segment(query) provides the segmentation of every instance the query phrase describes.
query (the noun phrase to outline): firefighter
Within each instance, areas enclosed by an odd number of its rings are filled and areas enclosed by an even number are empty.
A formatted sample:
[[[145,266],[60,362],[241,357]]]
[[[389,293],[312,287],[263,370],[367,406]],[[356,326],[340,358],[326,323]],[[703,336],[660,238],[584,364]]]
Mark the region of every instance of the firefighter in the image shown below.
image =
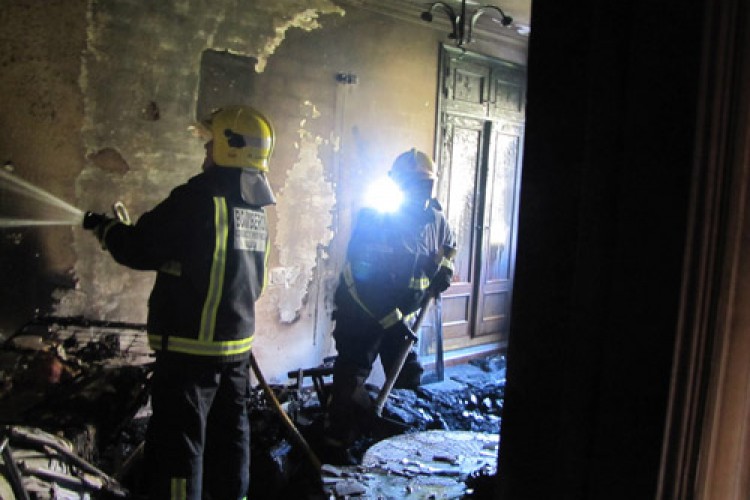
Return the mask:
[[[418,310],[426,293],[437,295],[450,287],[456,243],[453,233],[446,220],[439,204],[432,196],[436,177],[434,164],[428,155],[414,148],[396,157],[389,174],[405,195],[401,208],[391,213],[365,208],[360,211],[348,247],[346,261],[335,296],[335,327],[333,333],[337,351],[326,425],[324,459],[331,463],[346,464],[354,461],[348,449],[357,437],[362,434],[373,411],[372,401],[364,386],[378,354],[385,373],[389,374],[397,361],[406,338],[413,335],[407,323],[409,317]],[[394,387],[414,389],[420,384],[422,369],[415,352],[410,351]]]
[[[168,197],[132,225],[89,211],[84,218],[84,228],[93,231],[103,246],[118,263],[134,269],[156,271],[156,280],[149,299],[147,326],[150,346],[156,353],[151,391],[153,413],[147,428],[145,462],[151,498],[184,498],[245,499],[249,487],[250,435],[247,406],[250,387],[249,360],[255,326],[254,304],[264,288],[269,244],[265,207],[276,202],[266,176],[274,143],[272,124],[259,111],[245,106],[228,106],[213,113],[203,124],[207,137],[202,172],[173,190]]]

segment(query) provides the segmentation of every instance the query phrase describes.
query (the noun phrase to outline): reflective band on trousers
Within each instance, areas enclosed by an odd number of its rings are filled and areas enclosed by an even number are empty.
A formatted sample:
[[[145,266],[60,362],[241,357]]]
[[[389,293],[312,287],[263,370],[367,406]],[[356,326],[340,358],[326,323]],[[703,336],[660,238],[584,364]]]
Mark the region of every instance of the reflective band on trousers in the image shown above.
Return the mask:
[[[249,351],[252,347],[254,336],[239,340],[225,341],[205,341],[175,336],[168,336],[166,347],[168,352],[175,352],[199,356],[229,356],[243,353]],[[158,335],[148,335],[149,343],[152,349],[157,350],[162,350],[162,336]]]
[[[170,485],[170,500],[185,500],[187,497],[187,480],[184,478],[171,478]]]
[[[202,313],[199,337],[203,342],[213,340],[217,312],[221,301],[226,261],[228,232],[228,213],[226,201],[223,197],[214,197],[214,208],[215,244],[208,290]]]

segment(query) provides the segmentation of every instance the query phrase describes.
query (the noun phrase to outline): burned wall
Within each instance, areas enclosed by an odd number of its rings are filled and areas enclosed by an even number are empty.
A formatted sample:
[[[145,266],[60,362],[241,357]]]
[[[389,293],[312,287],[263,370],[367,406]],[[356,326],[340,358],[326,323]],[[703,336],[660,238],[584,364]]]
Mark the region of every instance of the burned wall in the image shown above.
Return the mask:
[[[75,202],[75,178],[83,167],[83,149],[79,138],[82,122],[83,98],[79,85],[80,58],[85,48],[86,12],[87,2],[83,0],[51,0],[47,2],[30,2],[11,0],[3,2],[0,11],[0,147],[0,161],[13,163],[12,173],[69,202]],[[9,335],[20,323],[29,319],[38,312],[49,312],[53,303],[54,289],[73,287],[72,267],[76,257],[72,246],[73,234],[68,226],[53,226],[42,228],[0,228],[0,338]],[[36,212],[40,203],[36,200],[24,208],[24,217]],[[5,191],[0,190],[0,196],[6,197]]]
[[[6,134],[0,141],[0,154],[24,166],[18,174],[87,210],[107,211],[114,201],[123,201],[134,218],[155,205],[175,186],[198,173],[203,155],[202,142],[192,137],[188,128],[203,112],[231,101],[254,105],[268,115],[276,128],[276,144],[269,177],[279,203],[269,210],[272,248],[268,286],[258,306],[257,355],[269,378],[285,377],[286,370],[315,365],[331,351],[331,300],[353,217],[366,184],[386,172],[395,155],[411,147],[434,150],[438,49],[446,34],[420,22],[399,20],[345,2],[288,0],[273,2],[134,1],[48,2],[43,9],[15,0],[0,14],[3,27],[18,37],[0,53],[9,70],[1,81],[6,95],[19,95],[19,100],[2,102]],[[16,250],[3,256],[3,267],[18,268],[13,283],[0,285],[6,299],[1,327],[6,336],[41,304],[58,314],[134,322],[144,322],[153,273],[133,272],[114,263],[91,236],[76,227],[2,232],[3,244]],[[516,61],[524,59],[522,47],[495,47],[496,56]],[[50,272],[66,277],[64,281],[49,279]],[[38,111],[47,102],[55,113]],[[19,282],[27,285],[16,293]]]
[[[332,18],[323,30],[306,33],[299,31],[289,32],[285,41],[269,60],[257,90],[264,100],[274,103],[275,119],[280,130],[276,163],[288,168],[279,192],[271,285],[260,306],[260,311],[277,320],[277,326],[262,339],[258,338],[259,354],[269,352],[300,360],[291,366],[314,366],[330,349],[330,304],[348,237],[351,214],[356,212],[361,194],[368,183],[386,172],[393,158],[403,150],[414,146],[430,151],[433,147],[438,42],[430,30],[407,29],[387,17],[349,8],[345,16]],[[308,234],[307,238],[300,240],[299,234]]]
[[[89,12],[88,47],[81,80],[85,96],[85,119],[82,138],[90,159],[77,181],[79,204],[102,211],[116,199],[123,201],[134,215],[140,214],[164,198],[173,187],[197,173],[202,157],[202,142],[190,138],[188,127],[195,120],[203,54],[208,49],[226,51],[253,58],[260,64],[283,39],[285,29],[319,27],[317,15],[340,10],[328,2],[319,2],[312,10],[310,2],[278,2],[272,7],[241,6],[237,1],[224,3],[168,2],[144,5],[140,2],[91,3]],[[145,297],[153,279],[152,273],[129,272],[119,267],[85,234],[75,240],[80,257],[75,272],[81,279],[79,289],[62,297],[60,311],[66,315],[81,310],[99,317],[141,320],[145,317]],[[107,169],[93,159],[104,148],[116,150],[124,160],[125,169]],[[246,94],[245,103],[252,102],[252,86],[241,80],[233,95]],[[218,100],[221,95],[201,104],[208,108],[227,103]],[[248,65],[245,69],[249,74],[258,70]]]

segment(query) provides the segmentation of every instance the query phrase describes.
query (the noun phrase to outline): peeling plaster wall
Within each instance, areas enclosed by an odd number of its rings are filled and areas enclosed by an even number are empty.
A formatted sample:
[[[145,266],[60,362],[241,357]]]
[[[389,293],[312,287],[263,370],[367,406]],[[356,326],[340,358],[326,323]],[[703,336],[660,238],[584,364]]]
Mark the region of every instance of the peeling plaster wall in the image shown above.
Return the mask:
[[[116,200],[124,201],[134,218],[152,207],[167,195],[172,188],[198,173],[203,153],[202,143],[191,138],[188,128],[195,119],[200,73],[200,56],[207,48],[256,58],[255,72],[260,73],[289,30],[307,31],[320,28],[317,17],[326,14],[343,14],[340,9],[329,2],[289,1],[251,4],[235,1],[213,2],[159,2],[145,5],[140,1],[89,2],[88,49],[82,66],[81,83],[85,97],[85,119],[82,136],[88,162],[76,182],[79,205],[104,212]],[[63,315],[83,314],[94,317],[130,321],[145,321],[146,300],[154,279],[153,273],[136,272],[118,266],[87,233],[76,237],[78,287],[61,294],[56,312]],[[293,289],[297,291],[297,317],[310,280],[314,262],[299,262],[299,253],[284,260],[289,269],[300,269],[301,273]],[[278,192],[284,177],[283,170],[270,178]],[[280,321],[278,312],[269,323],[260,317],[258,323],[264,325]],[[329,214],[335,201],[329,192],[326,210]],[[324,246],[330,240],[330,233],[317,238]],[[282,303],[289,302],[291,295],[281,294]],[[265,308],[259,303],[260,316]]]
[[[297,319],[305,298],[309,293],[308,287],[312,282],[313,272],[319,258],[323,258],[318,249],[328,247],[332,239],[332,213],[335,206],[335,194],[331,183],[327,182],[324,166],[319,156],[319,146],[326,141],[304,129],[307,117],[300,124],[297,160],[287,172],[287,179],[279,194],[277,212],[278,222],[275,240],[280,267],[271,270],[271,285],[282,284],[275,291],[279,313],[279,320],[289,324]],[[305,102],[306,114],[313,120],[320,115],[311,103]]]
[[[208,109],[214,102],[198,102],[201,77],[201,58],[206,50],[224,51],[254,60],[252,84],[227,93],[241,96],[272,118],[277,138],[269,178],[279,202],[269,210],[272,244],[269,283],[258,305],[256,355],[270,381],[286,380],[286,371],[315,365],[332,352],[330,311],[352,221],[367,183],[386,173],[393,158],[409,147],[434,150],[438,47],[445,34],[416,23],[404,22],[352,6],[326,1],[281,0],[273,2],[170,0],[161,2],[80,0],[76,2],[50,2],[79,24],[71,26],[71,43],[60,48],[69,62],[67,82],[76,81],[74,96],[58,106],[79,107],[65,112],[70,131],[53,130],[50,135],[77,153],[77,167],[66,170],[61,193],[81,208],[106,212],[115,200],[124,201],[134,219],[164,198],[172,188],[198,173],[203,154],[202,144],[187,133],[198,108]],[[115,264],[90,235],[79,229],[65,229],[66,236],[54,237],[73,255],[66,260],[78,284],[62,283],[51,298],[59,314],[138,322],[145,321],[147,300],[154,274],[132,271]],[[357,76],[354,85],[336,80],[338,72]],[[53,25],[37,28],[54,40]],[[53,178],[45,179],[43,169],[36,178],[54,188]],[[521,58],[515,48],[504,55],[513,61]],[[25,115],[29,111],[7,104],[14,113]],[[33,133],[25,130],[20,133],[30,142]],[[23,69],[17,83],[32,73]],[[18,44],[13,50],[23,54],[26,49]],[[40,35],[31,31],[29,41]],[[7,26],[13,21],[0,17]]]
[[[310,32],[291,31],[268,63],[255,91],[263,100],[273,104],[269,110],[279,133],[274,165],[286,168],[275,213],[275,231],[271,283],[261,304],[263,314],[271,315],[275,327],[258,338],[257,353],[263,366],[285,364],[284,370],[317,365],[323,356],[333,354],[330,317],[332,299],[347,242],[351,216],[357,211],[359,198],[368,182],[385,173],[394,157],[404,149],[413,146],[433,150],[438,42],[430,30],[395,25],[392,19],[348,7],[346,16],[325,18],[323,29]],[[357,75],[357,84],[349,85],[336,81],[337,72]],[[272,167],[271,178],[276,179],[277,167]]]
[[[209,48],[254,56],[263,62],[283,39],[284,31],[298,26],[308,30],[318,26],[315,20],[319,10],[311,8],[310,2],[288,1],[258,4],[254,7],[238,1],[198,2],[149,2],[120,0],[116,2],[89,2],[88,50],[83,63],[81,84],[85,97],[85,119],[82,136],[89,161],[77,181],[79,205],[103,212],[116,200],[122,200],[135,216],[152,207],[167,195],[172,188],[198,173],[203,153],[202,143],[191,138],[187,131],[195,116],[201,53]],[[140,273],[124,269],[103,252],[89,235],[79,234],[76,243],[79,259],[76,266],[80,287],[61,296],[59,314],[85,314],[106,319],[145,321],[146,298],[154,279],[153,273]],[[112,151],[121,157],[120,168],[107,168],[100,160],[102,151]],[[320,12],[339,10],[327,2],[317,2]]]

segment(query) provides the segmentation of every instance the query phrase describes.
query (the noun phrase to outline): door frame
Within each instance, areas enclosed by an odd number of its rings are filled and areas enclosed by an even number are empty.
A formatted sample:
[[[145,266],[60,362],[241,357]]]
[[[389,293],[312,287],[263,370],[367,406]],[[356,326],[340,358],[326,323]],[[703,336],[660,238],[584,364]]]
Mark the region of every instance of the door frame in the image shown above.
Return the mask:
[[[743,0],[729,0],[725,2],[707,2],[701,82],[701,121],[698,125],[690,233],[686,245],[680,315],[656,499],[693,498],[700,500],[749,498],[750,492],[750,316],[750,266],[746,257],[750,249],[750,118],[750,90],[745,83],[750,76],[750,9]]]

